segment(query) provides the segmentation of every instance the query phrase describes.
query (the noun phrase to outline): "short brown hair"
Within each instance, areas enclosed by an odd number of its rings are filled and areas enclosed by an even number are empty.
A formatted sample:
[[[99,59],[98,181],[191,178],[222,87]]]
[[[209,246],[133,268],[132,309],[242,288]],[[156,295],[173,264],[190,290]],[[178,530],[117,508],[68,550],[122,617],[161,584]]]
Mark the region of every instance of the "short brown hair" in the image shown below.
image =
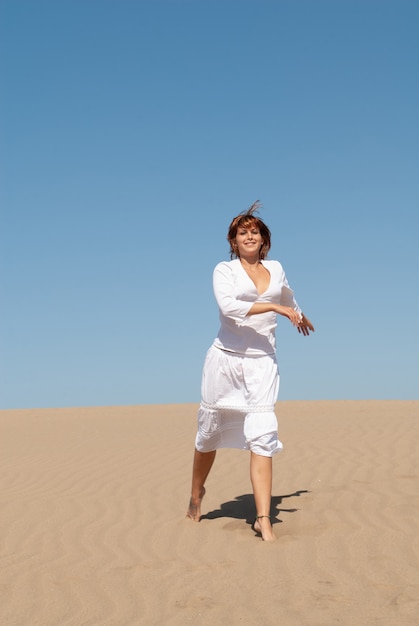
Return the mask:
[[[260,209],[262,205],[259,201],[255,201],[247,211],[241,213],[233,219],[229,227],[227,236],[230,246],[230,258],[239,258],[238,249],[236,242],[236,237],[238,229],[244,227],[244,228],[255,227],[259,229],[263,242],[259,252],[259,259],[264,259],[267,255],[271,245],[271,232],[265,223],[258,217],[253,214]]]

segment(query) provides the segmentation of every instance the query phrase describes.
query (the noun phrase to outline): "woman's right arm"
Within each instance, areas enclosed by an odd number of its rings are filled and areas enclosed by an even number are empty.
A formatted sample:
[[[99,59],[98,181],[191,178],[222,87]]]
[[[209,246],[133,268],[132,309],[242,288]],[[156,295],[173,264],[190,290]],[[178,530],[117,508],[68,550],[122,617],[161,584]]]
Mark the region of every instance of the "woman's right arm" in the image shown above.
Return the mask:
[[[274,312],[278,314],[288,318],[294,326],[298,326],[302,319],[302,315],[292,307],[284,306],[279,304],[267,302],[255,302],[252,306],[248,312],[248,315],[252,315],[264,313],[269,312]]]
[[[214,270],[213,279],[214,294],[218,305],[223,315],[231,318],[240,323],[249,315],[254,315],[271,312],[287,317],[296,327],[301,320],[301,314],[291,307],[269,302],[247,301],[237,299],[234,294],[234,283],[231,265],[227,263],[219,263]]]
[[[234,279],[231,266],[228,263],[222,262],[215,267],[213,274],[213,285],[214,293],[219,309],[224,316],[234,319],[238,323],[242,322],[248,314],[249,310],[254,303],[250,301],[239,300],[235,297],[234,290]]]

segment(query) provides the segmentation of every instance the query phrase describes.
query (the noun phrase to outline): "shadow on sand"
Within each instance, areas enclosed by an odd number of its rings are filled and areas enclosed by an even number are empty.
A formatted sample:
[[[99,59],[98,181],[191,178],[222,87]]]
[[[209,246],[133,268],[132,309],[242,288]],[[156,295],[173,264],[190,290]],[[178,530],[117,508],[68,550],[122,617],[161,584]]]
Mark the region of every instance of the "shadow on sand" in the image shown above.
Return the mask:
[[[253,524],[256,515],[253,494],[243,494],[230,501],[221,504],[219,509],[216,509],[201,516],[201,521],[205,519],[211,520],[224,517],[238,519],[244,519],[248,525]],[[282,523],[282,521],[276,517],[281,513],[295,513],[299,508],[285,508],[281,506],[285,499],[297,497],[310,492],[307,490],[299,490],[291,494],[276,496],[272,496],[270,513],[272,524]]]

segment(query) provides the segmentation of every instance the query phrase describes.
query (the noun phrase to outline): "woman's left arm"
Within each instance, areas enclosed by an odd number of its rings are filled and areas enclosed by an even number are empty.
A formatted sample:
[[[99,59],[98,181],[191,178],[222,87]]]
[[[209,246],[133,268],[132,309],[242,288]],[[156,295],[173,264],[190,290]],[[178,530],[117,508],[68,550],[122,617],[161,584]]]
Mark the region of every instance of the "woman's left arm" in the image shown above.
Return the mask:
[[[282,290],[281,294],[280,303],[285,306],[292,308],[300,313],[301,318],[297,326],[298,332],[303,334],[304,336],[308,336],[310,333],[315,331],[314,327],[312,323],[304,314],[295,299],[294,293],[289,284],[282,266],[281,265],[282,275],[281,280],[282,286]]]

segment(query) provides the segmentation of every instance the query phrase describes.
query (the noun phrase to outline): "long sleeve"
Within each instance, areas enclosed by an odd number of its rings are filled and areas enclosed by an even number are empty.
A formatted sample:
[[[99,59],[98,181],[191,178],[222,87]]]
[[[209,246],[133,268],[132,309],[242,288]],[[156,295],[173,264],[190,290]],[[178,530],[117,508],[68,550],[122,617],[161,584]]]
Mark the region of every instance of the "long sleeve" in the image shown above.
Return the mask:
[[[291,307],[300,313],[300,309],[294,298],[293,291],[289,286],[282,267],[278,261],[263,261],[271,276],[269,287],[263,294],[259,294],[255,285],[241,265],[238,259],[228,262],[221,262],[215,267],[213,275],[213,283],[214,293],[219,309],[221,325],[217,336],[213,342],[216,347],[239,354],[256,355],[275,353],[275,329],[277,325],[277,315],[275,311],[271,310],[267,312],[249,315],[249,311],[256,302],[276,303]]]
[[[225,262],[220,262],[215,268],[213,274],[213,284],[214,294],[221,314],[226,317],[240,323],[247,315],[254,302],[257,301],[257,297],[249,301],[237,299],[234,294],[234,277],[231,265]]]
[[[294,309],[295,310],[300,313],[302,312],[298,304],[295,299],[293,290],[290,287],[284,271],[281,266],[282,275],[281,279],[282,287],[280,299],[280,304]]]

